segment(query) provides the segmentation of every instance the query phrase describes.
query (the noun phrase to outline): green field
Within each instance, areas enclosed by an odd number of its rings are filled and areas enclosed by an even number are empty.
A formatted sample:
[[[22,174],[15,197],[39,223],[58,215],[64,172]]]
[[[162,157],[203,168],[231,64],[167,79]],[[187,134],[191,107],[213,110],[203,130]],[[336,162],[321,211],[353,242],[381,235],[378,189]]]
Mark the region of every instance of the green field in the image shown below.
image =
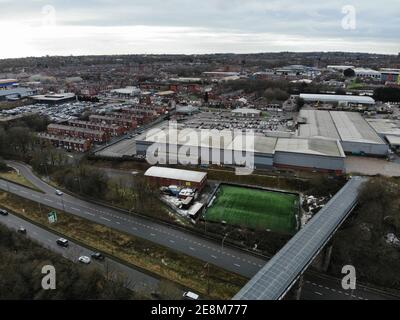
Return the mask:
[[[296,219],[295,215],[298,210],[298,196],[295,195],[250,188],[225,185],[222,184],[216,195],[216,199],[205,215],[205,219],[209,221],[220,222],[224,221],[229,224],[246,227],[253,229],[263,230],[268,229],[276,232],[293,233],[296,228]]]

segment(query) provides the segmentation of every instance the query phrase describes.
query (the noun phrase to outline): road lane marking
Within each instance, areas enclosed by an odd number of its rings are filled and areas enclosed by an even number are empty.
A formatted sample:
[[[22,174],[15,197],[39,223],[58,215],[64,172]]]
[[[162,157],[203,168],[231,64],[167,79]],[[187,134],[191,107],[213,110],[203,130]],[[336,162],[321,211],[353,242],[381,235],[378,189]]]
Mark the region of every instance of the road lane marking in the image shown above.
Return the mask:
[[[100,219],[110,222],[112,221],[109,219],[104,217],[100,217]]]
[[[313,292],[318,295],[323,296],[323,294],[319,292]]]
[[[239,268],[242,267],[238,264],[233,264],[237,267]]]

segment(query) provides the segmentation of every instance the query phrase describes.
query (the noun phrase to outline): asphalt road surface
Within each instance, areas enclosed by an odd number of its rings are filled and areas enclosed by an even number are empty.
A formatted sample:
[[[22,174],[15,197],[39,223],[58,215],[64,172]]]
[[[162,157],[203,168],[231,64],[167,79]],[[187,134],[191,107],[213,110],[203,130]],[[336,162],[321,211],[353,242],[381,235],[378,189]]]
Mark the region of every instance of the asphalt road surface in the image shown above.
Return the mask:
[[[69,240],[69,248],[60,247],[55,241],[60,238],[57,234],[50,232],[14,215],[10,214],[7,216],[0,216],[0,223],[13,230],[17,230],[21,227],[24,227],[27,231],[26,236],[34,240],[44,247],[56,253],[60,254],[65,258],[74,262],[77,263],[80,256],[89,256],[94,252]],[[93,267],[98,268],[102,273],[107,273],[112,277],[119,277],[128,288],[143,292],[147,292],[150,293],[157,290],[159,279],[150,276],[133,268],[131,268],[112,259],[106,257],[105,260],[100,262],[92,259],[90,266],[85,265],[85,267]]]
[[[128,215],[119,211],[81,200],[67,194],[58,197],[55,193],[55,189],[33,174],[29,166],[16,162],[6,162],[11,166],[15,168],[26,178],[45,193],[44,194],[0,179],[0,188],[25,198],[75,215],[147,240],[174,250],[213,264],[217,266],[249,278],[253,277],[265,264],[266,260],[243,251],[226,245],[222,248],[221,243],[206,239],[200,236],[140,217]],[[331,280],[323,276],[312,276],[307,275],[304,282],[302,299],[349,299],[351,294],[341,289],[340,279]],[[353,291],[354,299],[388,299],[392,296],[370,289]]]

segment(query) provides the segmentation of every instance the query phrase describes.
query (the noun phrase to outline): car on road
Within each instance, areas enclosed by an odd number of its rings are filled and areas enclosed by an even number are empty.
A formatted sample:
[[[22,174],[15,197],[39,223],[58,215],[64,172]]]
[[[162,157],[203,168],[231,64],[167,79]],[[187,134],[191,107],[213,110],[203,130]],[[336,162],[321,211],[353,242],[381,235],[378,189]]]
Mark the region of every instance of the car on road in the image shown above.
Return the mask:
[[[80,262],[84,264],[89,264],[91,263],[91,259],[89,257],[85,256],[80,256],[78,260]]]
[[[6,210],[0,209],[0,215],[5,216],[9,215],[8,214],[8,212]]]
[[[91,256],[92,258],[99,261],[103,261],[105,259],[104,255],[100,254],[102,253],[97,252],[95,254],[94,252]]]
[[[18,233],[24,234],[28,233],[27,232],[26,228],[25,228],[21,226],[18,230]]]
[[[63,192],[59,190],[56,190],[55,193],[57,196],[62,196],[63,194]]]
[[[69,244],[68,240],[61,238],[57,240],[56,243],[60,246],[64,247],[68,247],[69,245]]]
[[[188,291],[183,293],[183,299],[186,300],[199,300],[199,295],[196,294],[190,291]]]

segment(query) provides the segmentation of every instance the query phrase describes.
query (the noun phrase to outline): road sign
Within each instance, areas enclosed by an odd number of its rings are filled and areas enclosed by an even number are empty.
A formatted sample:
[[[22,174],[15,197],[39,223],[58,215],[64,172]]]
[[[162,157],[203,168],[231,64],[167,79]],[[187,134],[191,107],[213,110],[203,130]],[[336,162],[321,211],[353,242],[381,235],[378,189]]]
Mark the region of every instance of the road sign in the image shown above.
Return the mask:
[[[48,220],[50,224],[56,223],[57,221],[57,213],[55,211],[51,211],[53,212],[48,213]]]

